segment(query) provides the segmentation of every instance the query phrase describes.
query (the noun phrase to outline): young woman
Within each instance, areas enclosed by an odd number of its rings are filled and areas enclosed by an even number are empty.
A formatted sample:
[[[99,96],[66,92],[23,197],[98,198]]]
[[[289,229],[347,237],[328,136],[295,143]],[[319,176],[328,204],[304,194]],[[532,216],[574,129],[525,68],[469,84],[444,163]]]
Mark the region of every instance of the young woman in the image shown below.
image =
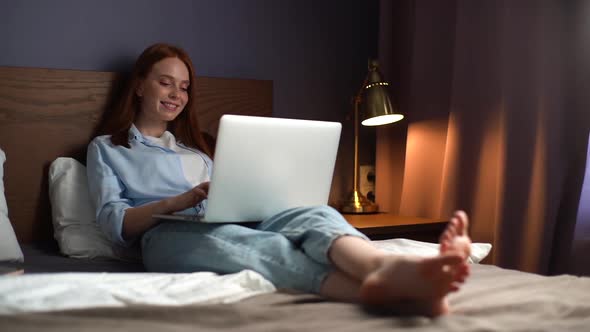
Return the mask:
[[[446,295],[458,289],[470,272],[466,260],[470,252],[470,239],[467,234],[468,220],[464,212],[456,212],[442,236],[440,254],[432,259],[387,254],[375,248],[364,235],[349,225],[338,212],[327,206],[293,208],[254,224],[209,224],[178,221],[162,221],[151,218],[155,214],[165,214],[189,209],[196,213],[204,213],[212,164],[211,153],[199,130],[195,98],[195,77],[192,62],[184,50],[165,44],[149,46],[138,58],[127,89],[115,114],[105,120],[102,132],[106,134],[95,138],[89,145],[87,159],[88,178],[92,200],[96,208],[97,222],[114,243],[128,246],[140,241],[144,264],[149,271],[162,272],[212,271],[219,273],[233,273],[245,269],[251,269],[260,273],[278,287],[316,293],[334,299],[390,308],[408,313],[436,316],[447,312]]]

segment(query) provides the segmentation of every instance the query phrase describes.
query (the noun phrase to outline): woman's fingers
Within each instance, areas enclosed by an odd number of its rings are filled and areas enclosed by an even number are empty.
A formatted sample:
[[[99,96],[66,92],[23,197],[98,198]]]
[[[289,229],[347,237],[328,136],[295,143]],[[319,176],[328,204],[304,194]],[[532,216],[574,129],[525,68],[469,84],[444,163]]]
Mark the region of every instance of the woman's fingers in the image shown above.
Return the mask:
[[[205,192],[206,193],[208,193],[209,189],[209,186],[210,182],[208,181],[206,182],[200,183],[200,184],[195,187],[195,188],[199,188]]]
[[[192,189],[193,198],[194,200],[194,204],[191,205],[193,205],[197,204],[201,201],[207,198],[207,191],[206,191],[201,188],[196,187]]]
[[[172,208],[173,212],[181,211],[194,206],[198,204],[202,201],[207,198],[208,194],[209,186],[209,182],[203,182],[190,190],[186,192],[170,199],[173,203]]]

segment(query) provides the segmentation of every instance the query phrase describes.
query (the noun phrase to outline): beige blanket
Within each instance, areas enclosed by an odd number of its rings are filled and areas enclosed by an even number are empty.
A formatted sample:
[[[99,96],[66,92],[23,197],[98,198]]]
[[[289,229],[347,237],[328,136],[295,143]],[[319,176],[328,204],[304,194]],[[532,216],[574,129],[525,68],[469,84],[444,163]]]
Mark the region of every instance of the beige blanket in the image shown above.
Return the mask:
[[[200,305],[173,307],[143,307],[75,310],[47,313],[13,315],[0,317],[0,331],[135,331],[139,332],[156,331],[388,331],[396,330],[411,331],[590,331],[590,278],[581,278],[570,276],[546,277],[483,265],[473,265],[473,274],[462,290],[449,297],[454,310],[453,314],[440,318],[382,316],[367,312],[357,305],[327,301],[313,295],[278,293],[257,296],[234,304]]]

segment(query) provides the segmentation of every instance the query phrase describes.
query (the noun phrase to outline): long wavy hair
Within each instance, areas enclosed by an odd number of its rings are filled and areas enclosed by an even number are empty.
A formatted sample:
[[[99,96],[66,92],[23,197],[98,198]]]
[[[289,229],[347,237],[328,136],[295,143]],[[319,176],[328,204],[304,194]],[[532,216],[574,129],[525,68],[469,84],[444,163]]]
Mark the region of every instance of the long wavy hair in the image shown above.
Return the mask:
[[[142,80],[147,77],[155,63],[167,58],[177,58],[185,64],[189,72],[190,81],[188,89],[188,101],[183,110],[176,118],[168,123],[168,130],[173,133],[177,140],[187,146],[198,149],[212,157],[211,151],[200,130],[196,106],[196,84],[194,67],[187,53],[178,47],[162,43],[158,43],[146,48],[139,57],[129,78],[127,86],[114,110],[104,119],[101,127],[98,132],[99,135],[111,135],[111,140],[113,144],[130,148],[128,133],[140,109],[140,100],[136,93],[138,87]]]

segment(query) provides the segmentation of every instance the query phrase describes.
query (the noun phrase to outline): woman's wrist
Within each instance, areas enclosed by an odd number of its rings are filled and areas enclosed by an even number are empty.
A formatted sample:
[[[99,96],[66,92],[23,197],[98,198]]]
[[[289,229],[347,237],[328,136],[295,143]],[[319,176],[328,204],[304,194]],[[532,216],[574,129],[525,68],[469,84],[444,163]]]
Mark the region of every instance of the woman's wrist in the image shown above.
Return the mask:
[[[176,211],[174,208],[173,199],[174,198],[166,198],[156,203],[155,212],[154,214],[169,214]]]

